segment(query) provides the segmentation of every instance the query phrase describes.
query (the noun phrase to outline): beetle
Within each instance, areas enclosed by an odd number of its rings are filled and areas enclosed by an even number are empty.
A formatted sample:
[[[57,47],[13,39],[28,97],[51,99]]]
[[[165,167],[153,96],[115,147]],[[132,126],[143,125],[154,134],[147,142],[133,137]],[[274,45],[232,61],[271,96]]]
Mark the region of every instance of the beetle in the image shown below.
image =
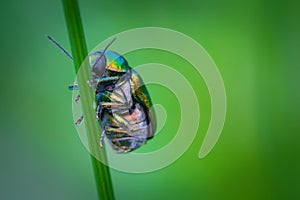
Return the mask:
[[[104,50],[95,52],[89,55],[89,61],[91,68],[92,80],[87,83],[95,89],[95,103],[96,117],[102,128],[102,131],[100,141],[100,146],[102,147],[104,143],[104,138],[107,137],[108,141],[113,149],[116,153],[123,153],[130,152],[140,147],[150,139],[153,138],[156,126],[156,119],[154,110],[152,108],[152,102],[148,91],[140,75],[133,69],[129,65],[126,59],[121,55],[116,52],[107,49],[115,39],[108,44]],[[65,53],[68,57],[72,58],[52,37],[48,36],[49,39]],[[74,90],[78,89],[78,84],[76,83],[69,85],[69,90]],[[75,123],[77,125],[81,124],[84,118],[82,115]],[[75,100],[75,102],[79,102],[80,96],[78,95]]]

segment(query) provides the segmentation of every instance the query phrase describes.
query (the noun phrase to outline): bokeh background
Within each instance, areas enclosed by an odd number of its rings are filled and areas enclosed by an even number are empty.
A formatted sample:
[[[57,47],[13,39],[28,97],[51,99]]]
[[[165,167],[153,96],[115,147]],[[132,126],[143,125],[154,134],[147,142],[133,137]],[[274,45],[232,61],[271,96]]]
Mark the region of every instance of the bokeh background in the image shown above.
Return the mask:
[[[111,170],[116,199],[120,200],[133,199],[151,200],[156,199],[300,199],[300,122],[300,97],[299,88],[300,64],[299,60],[300,46],[300,2],[295,0],[279,1],[263,0],[241,1],[234,0],[222,1],[218,0],[206,1],[136,1],[132,0],[124,1],[79,0],[88,49],[92,49],[101,41],[114,34],[133,28],[149,26],[156,26],[174,29],[192,37],[204,47],[215,61],[223,77],[227,93],[228,106],[225,126],[219,141],[211,153],[203,160],[198,159],[198,152],[209,123],[210,113],[209,94],[201,76],[196,76],[188,64],[174,55],[153,50],[149,50],[134,52],[126,57],[132,66],[150,62],[159,62],[173,67],[180,72],[190,81],[197,92],[201,111],[200,127],[195,141],[180,159],[165,169],[145,174],[132,174]],[[0,199],[6,200],[25,199],[75,199],[98,199],[89,155],[81,143],[73,123],[71,104],[71,93],[67,89],[68,84],[73,82],[75,77],[73,63],[46,39],[45,34],[51,35],[70,51],[70,47],[61,2],[57,0],[13,0],[1,2],[0,15],[1,28],[0,35],[1,64],[0,71],[1,105],[0,170]],[[154,102],[164,105],[169,117],[162,132],[144,147],[144,151],[157,149],[167,143],[173,136],[178,127],[179,113],[179,105],[174,95],[166,88],[150,84],[149,89]]]

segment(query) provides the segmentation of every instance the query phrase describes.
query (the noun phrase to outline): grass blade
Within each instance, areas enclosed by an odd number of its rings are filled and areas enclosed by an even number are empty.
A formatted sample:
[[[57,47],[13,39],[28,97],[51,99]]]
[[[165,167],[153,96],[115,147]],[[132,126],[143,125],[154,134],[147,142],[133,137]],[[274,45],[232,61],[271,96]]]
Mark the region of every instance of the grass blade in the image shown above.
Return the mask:
[[[98,123],[95,117],[95,112],[93,108],[94,95],[94,91],[88,86],[87,81],[91,79],[91,72],[88,60],[84,60],[88,54],[87,51],[81,19],[77,0],[62,0],[68,31],[74,63],[79,87],[79,91],[81,96],[81,102],[83,113],[85,119],[84,122],[87,130],[89,144],[91,151],[96,150],[99,144],[99,138],[96,138],[100,131]],[[92,156],[91,157],[98,193],[99,199],[110,200],[114,200],[114,195],[110,176],[109,167],[105,165]],[[106,159],[105,151],[95,151],[100,153],[99,157]],[[79,70],[80,66],[83,68]]]

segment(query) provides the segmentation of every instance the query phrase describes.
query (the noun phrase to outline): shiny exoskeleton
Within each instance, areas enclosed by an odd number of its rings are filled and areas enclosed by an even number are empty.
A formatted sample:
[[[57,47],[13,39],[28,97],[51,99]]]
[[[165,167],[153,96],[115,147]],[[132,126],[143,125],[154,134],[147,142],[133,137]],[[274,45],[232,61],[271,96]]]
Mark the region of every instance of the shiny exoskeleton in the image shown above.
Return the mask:
[[[103,130],[102,137],[106,136],[111,144],[115,152],[121,153],[125,152],[129,152],[138,148],[142,145],[149,139],[153,137],[155,129],[155,118],[153,110],[151,109],[152,103],[148,92],[141,78],[137,72],[130,67],[124,57],[113,51],[105,51],[103,57],[103,52],[96,52],[89,56],[92,69],[92,74],[94,78],[93,82],[96,82],[95,95],[97,117]]]
[[[88,84],[95,89],[96,116],[103,130],[100,140],[100,145],[103,146],[104,138],[106,136],[114,151],[118,153],[123,153],[132,151],[138,148],[154,135],[156,121],[154,112],[152,108],[152,103],[148,92],[141,78],[137,72],[130,67],[124,57],[115,52],[106,49],[114,42],[116,38],[114,38],[106,47],[103,51],[96,52],[88,56],[91,67],[92,75],[92,80],[88,81]],[[73,58],[63,47],[50,36],[48,34],[47,38],[59,48],[73,61]],[[69,86],[69,90],[77,90],[79,84],[75,83]],[[76,125],[80,125],[84,119],[83,114],[75,123]],[[75,99],[76,104],[79,100],[80,94]]]

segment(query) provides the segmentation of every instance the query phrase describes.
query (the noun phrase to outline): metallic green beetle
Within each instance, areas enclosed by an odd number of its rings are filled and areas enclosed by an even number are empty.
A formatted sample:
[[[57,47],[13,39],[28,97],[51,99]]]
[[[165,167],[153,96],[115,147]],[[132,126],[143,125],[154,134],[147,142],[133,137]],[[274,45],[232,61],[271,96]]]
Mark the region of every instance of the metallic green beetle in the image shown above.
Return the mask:
[[[100,144],[103,145],[103,138],[107,137],[109,142],[113,148],[115,152],[119,153],[130,152],[142,146],[145,142],[153,137],[155,130],[155,114],[151,108],[152,104],[149,94],[141,78],[137,72],[129,66],[124,57],[115,52],[107,50],[93,53],[89,57],[92,68],[93,82],[96,80],[95,95],[97,117],[103,130]]]
[[[103,146],[105,136],[108,140],[115,152],[120,153],[124,153],[132,151],[140,147],[153,137],[156,127],[156,120],[150,96],[141,78],[137,72],[129,66],[125,58],[116,52],[107,50],[107,49],[115,39],[115,37],[106,47],[103,51],[96,52],[89,55],[89,59],[92,73],[92,79],[88,84],[95,89],[96,116],[103,130],[100,140],[100,145]],[[50,36],[46,37],[51,41],[67,55],[72,60],[73,60],[72,56],[58,43]],[[77,90],[79,84],[75,83],[69,86],[69,90]],[[78,125],[84,120],[83,114],[74,124]],[[80,94],[75,98],[75,102],[79,102]]]

